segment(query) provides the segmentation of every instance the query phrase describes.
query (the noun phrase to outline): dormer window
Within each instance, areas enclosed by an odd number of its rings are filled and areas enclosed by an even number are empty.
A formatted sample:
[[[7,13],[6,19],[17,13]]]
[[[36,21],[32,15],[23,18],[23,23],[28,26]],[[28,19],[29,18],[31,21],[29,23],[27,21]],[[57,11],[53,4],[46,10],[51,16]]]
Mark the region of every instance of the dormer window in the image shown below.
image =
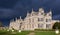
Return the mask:
[[[48,15],[51,16],[51,14]]]
[[[43,21],[43,18],[38,18],[38,21]]]
[[[42,16],[44,13],[41,13]]]

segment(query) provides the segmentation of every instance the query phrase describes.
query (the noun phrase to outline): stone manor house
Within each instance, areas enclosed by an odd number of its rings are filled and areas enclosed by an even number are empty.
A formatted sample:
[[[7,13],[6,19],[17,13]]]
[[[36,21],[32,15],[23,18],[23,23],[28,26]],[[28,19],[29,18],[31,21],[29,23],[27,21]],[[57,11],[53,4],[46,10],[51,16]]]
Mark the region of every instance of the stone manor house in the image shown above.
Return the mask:
[[[41,29],[52,29],[52,27],[55,22],[59,22],[59,20],[52,20],[52,14],[51,10],[47,13],[45,13],[43,8],[39,8],[39,11],[38,12],[34,12],[32,8],[32,12],[30,13],[27,12],[27,17],[26,15],[25,19],[21,19],[21,15],[19,20],[18,18],[17,20],[17,17],[15,21],[13,20],[10,21],[9,29],[12,29],[13,28],[17,30],[28,30]]]

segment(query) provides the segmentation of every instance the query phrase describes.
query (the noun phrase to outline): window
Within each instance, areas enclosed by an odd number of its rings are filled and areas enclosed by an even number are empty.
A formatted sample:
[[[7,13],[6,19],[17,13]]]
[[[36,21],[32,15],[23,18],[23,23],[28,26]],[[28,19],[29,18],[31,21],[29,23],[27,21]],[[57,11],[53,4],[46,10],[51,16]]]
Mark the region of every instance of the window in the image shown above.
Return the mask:
[[[48,19],[46,19],[46,22],[48,22]]]
[[[50,19],[46,19],[46,22],[50,22],[52,20]]]
[[[31,19],[29,19],[29,23],[31,23]]]
[[[41,21],[43,21],[43,18],[41,18]]]
[[[32,22],[34,22],[34,19],[32,19]]]
[[[39,17],[38,20],[39,21],[40,21]]]
[[[19,28],[21,29],[22,24],[21,22]]]
[[[32,28],[34,28],[34,24],[32,24]]]
[[[51,14],[48,15],[51,16]]]
[[[34,22],[34,19],[29,19],[29,23]]]
[[[46,24],[46,28],[49,29],[51,28],[51,24]]]
[[[43,18],[38,18],[38,21],[43,21]]]
[[[38,28],[43,28],[43,24],[38,24]]]
[[[51,21],[51,19],[48,20]]]
[[[42,16],[44,13],[41,13]]]

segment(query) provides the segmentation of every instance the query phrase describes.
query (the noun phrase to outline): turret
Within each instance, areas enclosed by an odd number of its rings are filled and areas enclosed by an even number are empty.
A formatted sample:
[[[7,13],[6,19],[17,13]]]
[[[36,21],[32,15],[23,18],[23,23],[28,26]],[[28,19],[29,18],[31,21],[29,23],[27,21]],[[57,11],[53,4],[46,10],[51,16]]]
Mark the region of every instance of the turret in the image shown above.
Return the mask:
[[[20,18],[21,20],[21,15]]]
[[[47,14],[48,16],[52,16],[52,12],[50,8],[49,14],[48,12]]]
[[[34,11],[32,7],[32,12],[30,13],[34,13]]]
[[[44,15],[44,9],[43,8],[39,8],[39,15]]]
[[[14,19],[17,20],[17,17]]]
[[[22,21],[21,15],[20,17],[20,21]]]
[[[49,15],[50,16],[52,16],[52,12],[50,8]]]
[[[40,13],[44,13],[44,9],[43,8],[39,8],[39,11]]]
[[[30,14],[27,10],[27,17],[31,15]]]
[[[16,23],[18,19],[17,20],[17,16],[15,19]]]
[[[21,17],[20,15],[20,19],[21,21]]]
[[[52,19],[52,14],[51,9],[47,14],[46,16],[48,19]]]
[[[33,9],[32,10],[31,15],[32,17],[35,13]]]

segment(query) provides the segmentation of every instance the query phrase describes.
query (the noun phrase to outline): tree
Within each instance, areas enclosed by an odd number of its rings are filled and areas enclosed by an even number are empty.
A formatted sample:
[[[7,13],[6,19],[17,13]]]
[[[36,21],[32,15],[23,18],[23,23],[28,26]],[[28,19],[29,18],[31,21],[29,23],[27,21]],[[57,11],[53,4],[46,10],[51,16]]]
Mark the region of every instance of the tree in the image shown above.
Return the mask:
[[[59,28],[57,29],[60,29],[60,22],[56,22],[55,24],[54,22],[53,29]]]
[[[1,20],[0,23],[0,27],[2,27],[3,26]]]

